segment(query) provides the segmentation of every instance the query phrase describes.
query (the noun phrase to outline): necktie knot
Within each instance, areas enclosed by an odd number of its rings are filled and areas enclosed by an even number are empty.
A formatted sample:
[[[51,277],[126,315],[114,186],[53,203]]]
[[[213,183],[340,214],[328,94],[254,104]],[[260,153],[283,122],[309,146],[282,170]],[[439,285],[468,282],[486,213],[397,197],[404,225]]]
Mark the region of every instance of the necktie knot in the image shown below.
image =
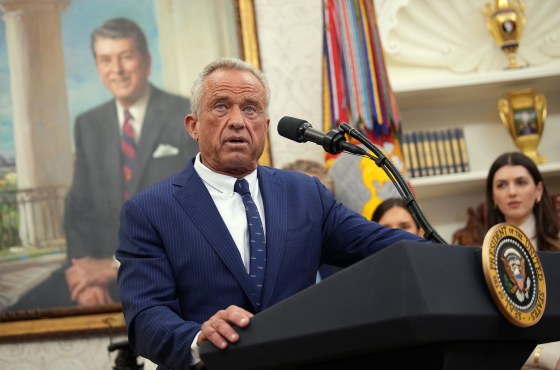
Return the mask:
[[[124,113],[124,120],[123,131],[124,135],[132,139],[134,139],[134,129],[131,122],[133,118],[129,110],[125,110]]]
[[[234,187],[234,191],[242,196],[247,195],[245,194],[250,194],[249,186],[248,182],[244,179],[240,179],[236,181]]]

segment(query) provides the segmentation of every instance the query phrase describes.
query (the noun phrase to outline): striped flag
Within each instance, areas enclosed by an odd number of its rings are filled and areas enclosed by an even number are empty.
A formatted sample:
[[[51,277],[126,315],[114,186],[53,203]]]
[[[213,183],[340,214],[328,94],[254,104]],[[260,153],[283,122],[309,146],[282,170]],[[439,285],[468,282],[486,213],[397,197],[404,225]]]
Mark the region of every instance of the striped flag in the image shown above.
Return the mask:
[[[377,23],[373,0],[324,0],[324,38],[323,83],[324,130],[329,131],[337,127],[341,122],[346,122],[358,129],[370,140],[381,148],[397,167],[404,173],[404,163],[400,144],[401,126],[401,119],[397,103],[388,78]],[[362,201],[362,205],[356,210],[369,218],[376,206],[388,196],[398,196],[398,192],[379,191],[380,186],[372,186],[373,183],[381,184],[390,181],[386,174],[368,159],[361,159],[369,163],[358,163],[356,171],[362,182],[365,189],[369,189],[370,197]],[[336,161],[342,156],[327,154],[326,166],[334,172]],[[354,191],[336,186],[337,197],[347,191]]]

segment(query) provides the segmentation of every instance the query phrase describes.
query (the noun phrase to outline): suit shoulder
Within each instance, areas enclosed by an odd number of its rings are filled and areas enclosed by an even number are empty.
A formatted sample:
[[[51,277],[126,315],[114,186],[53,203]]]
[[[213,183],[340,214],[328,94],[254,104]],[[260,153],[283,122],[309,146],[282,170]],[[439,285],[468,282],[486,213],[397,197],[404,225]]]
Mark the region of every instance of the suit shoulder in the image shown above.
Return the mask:
[[[259,166],[260,171],[259,176],[269,177],[269,178],[278,180],[285,184],[289,188],[300,188],[303,186],[308,188],[315,185],[315,180],[320,181],[316,178],[301,172],[296,171],[279,169],[270,167],[263,166]]]
[[[288,170],[279,169],[275,169],[268,167],[264,167],[273,171],[269,172],[281,178],[284,178],[289,179],[293,181],[312,181],[313,177],[306,174],[298,171]]]
[[[174,185],[177,181],[179,174],[175,174],[159,181],[141,190],[130,198],[140,202],[151,199],[158,198],[171,194]]]
[[[159,104],[176,107],[180,108],[181,110],[190,111],[190,100],[186,97],[171,93],[152,86],[153,90],[152,93],[154,97],[158,102]]]
[[[196,176],[196,172],[192,163],[193,159],[191,159],[182,170],[157,182],[152,185],[145,188],[131,197],[143,197],[148,196],[148,197],[162,193],[170,194],[174,192],[178,187],[182,187],[194,176]]]
[[[101,104],[87,110],[77,115],[76,121],[93,120],[101,115],[105,114],[109,111],[114,110],[116,113],[115,101],[112,99]]]

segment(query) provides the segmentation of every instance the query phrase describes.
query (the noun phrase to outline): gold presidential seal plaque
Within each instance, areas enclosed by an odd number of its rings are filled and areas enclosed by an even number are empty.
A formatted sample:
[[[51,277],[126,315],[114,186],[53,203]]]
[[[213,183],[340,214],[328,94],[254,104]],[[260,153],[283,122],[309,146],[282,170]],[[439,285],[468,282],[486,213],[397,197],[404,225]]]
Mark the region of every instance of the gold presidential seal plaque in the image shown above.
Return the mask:
[[[544,273],[537,252],[528,238],[520,229],[510,223],[501,223],[492,227],[485,236],[482,248],[482,257],[484,276],[492,297],[502,315],[513,324],[520,327],[527,327],[536,324],[544,313],[546,301],[546,287]]]

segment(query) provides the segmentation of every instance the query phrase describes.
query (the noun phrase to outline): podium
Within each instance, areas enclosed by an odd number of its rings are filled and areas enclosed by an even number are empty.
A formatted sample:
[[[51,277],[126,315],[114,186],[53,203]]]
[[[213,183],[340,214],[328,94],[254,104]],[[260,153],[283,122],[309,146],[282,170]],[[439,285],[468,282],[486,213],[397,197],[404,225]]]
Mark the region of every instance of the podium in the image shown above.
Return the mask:
[[[238,329],[240,341],[222,352],[207,342],[201,347],[201,357],[209,370],[290,369],[320,370],[341,369],[409,369],[418,368],[441,369],[520,369],[537,344],[560,340],[560,253],[538,252],[546,278],[547,300],[544,315],[538,323],[528,328],[520,328],[510,323],[501,315],[492,299],[483,275],[481,248],[409,242],[400,242],[365,259],[257,314],[245,330]]]

